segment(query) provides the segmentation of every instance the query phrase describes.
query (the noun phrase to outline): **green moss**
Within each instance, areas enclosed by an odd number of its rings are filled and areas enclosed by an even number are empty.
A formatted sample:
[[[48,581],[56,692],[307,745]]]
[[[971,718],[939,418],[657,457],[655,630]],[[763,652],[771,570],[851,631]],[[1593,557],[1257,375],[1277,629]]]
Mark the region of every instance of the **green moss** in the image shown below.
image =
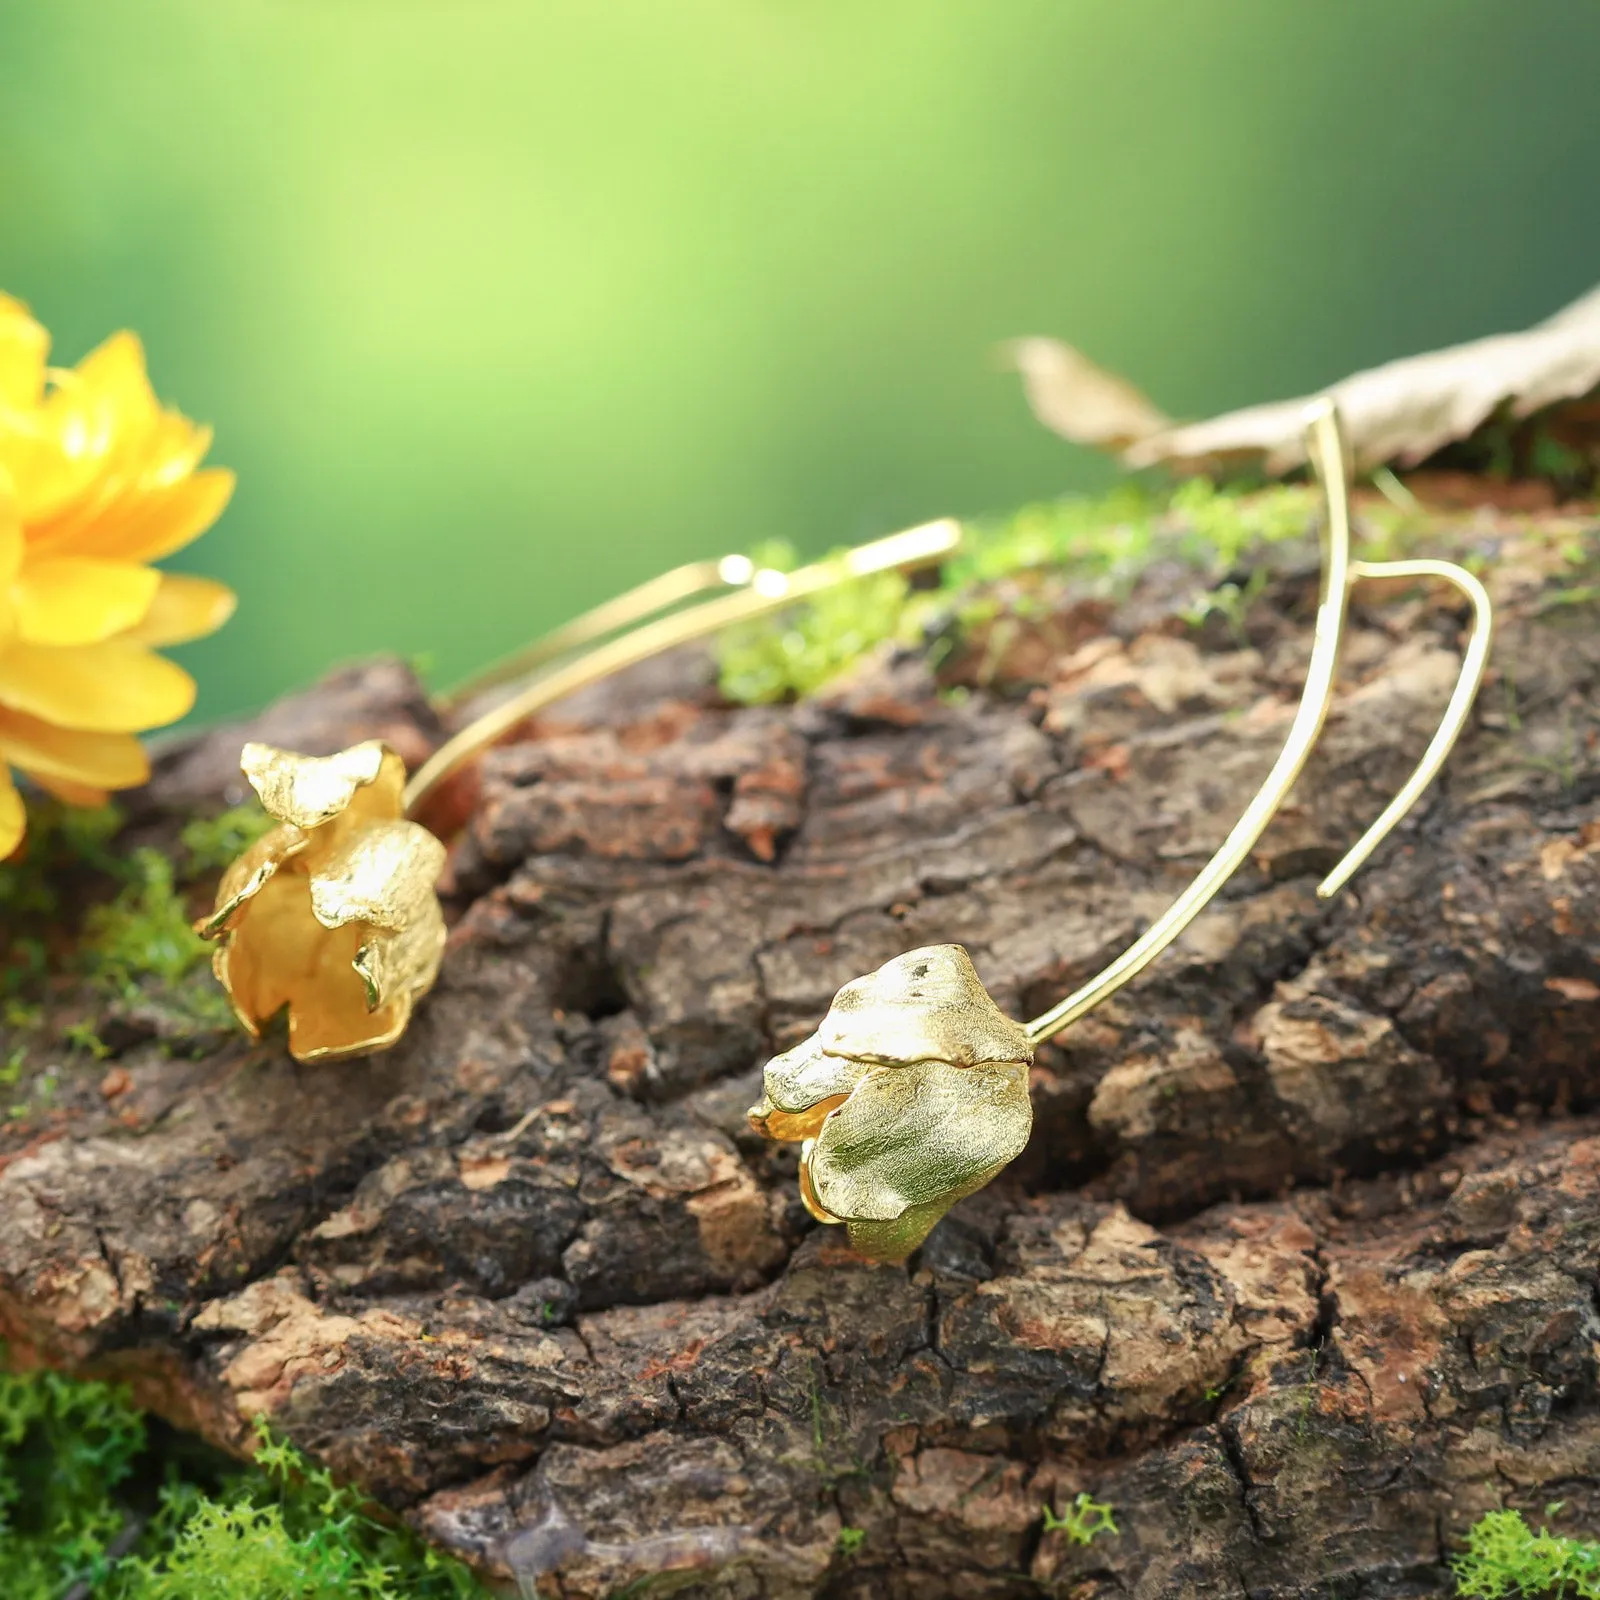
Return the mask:
[[[883,642],[900,635],[907,622],[909,585],[902,575],[891,571],[827,590],[799,608],[778,628],[756,623],[728,631],[718,643],[721,688],[729,698],[744,704],[759,704],[808,695]]]
[[[211,872],[220,872],[240,854],[277,824],[253,801],[232,808],[212,817],[194,819],[184,826],[179,841],[187,854],[186,877],[197,878]]]
[[[1486,1514],[1468,1533],[1465,1551],[1452,1562],[1459,1596],[1479,1600],[1541,1600],[1542,1596],[1555,1600],[1600,1600],[1600,1544],[1553,1534],[1543,1526],[1535,1533],[1517,1511],[1503,1510]]]
[[[1110,1504],[1096,1501],[1088,1493],[1078,1493],[1065,1514],[1058,1516],[1048,1504],[1043,1509],[1045,1532],[1062,1532],[1071,1543],[1087,1546],[1102,1532],[1114,1537],[1121,1535],[1114,1518],[1114,1509]]]
[[[0,864],[0,994],[16,997],[36,987],[51,962],[48,938],[57,931],[64,913],[64,889],[70,877],[87,875],[117,877],[123,866],[111,845],[124,820],[114,806],[93,809],[69,808],[48,800],[38,800],[30,805],[28,838],[21,854]]]
[[[866,1531],[858,1527],[846,1526],[840,1529],[836,1542],[837,1551],[843,1558],[852,1559],[861,1552],[866,1540]]]
[[[158,1449],[124,1392],[103,1384],[74,1382],[51,1373],[0,1376],[0,1592],[9,1600],[56,1600],[75,1583],[87,1584],[96,1600],[338,1600],[357,1595],[382,1600],[480,1600],[483,1592],[465,1567],[421,1545],[409,1532],[382,1519],[371,1506],[258,1424],[261,1445],[253,1468],[224,1463],[170,1439]]]
[[[737,703],[765,703],[808,695],[884,642],[920,640],[935,619],[948,619],[962,633],[1002,617],[1024,619],[1037,604],[1027,587],[1038,574],[1059,569],[1092,593],[1123,594],[1158,553],[1185,562],[1209,584],[1224,584],[1213,600],[1216,607],[1242,609],[1258,591],[1231,578],[1251,548],[1303,535],[1310,525],[1317,496],[1309,486],[1285,485],[1259,490],[1222,489],[1198,478],[1162,494],[1137,481],[1125,482],[1103,497],[1066,499],[1025,508],[1007,518],[968,524],[962,549],[945,564],[935,589],[914,586],[898,573],[879,574],[827,590],[774,621],[753,623],[724,633],[715,647],[723,693]],[[787,566],[789,552],[752,554],[756,561]]]
[[[174,986],[204,958],[208,948],[192,930],[185,906],[175,887],[172,863],[157,850],[142,848],[132,851],[121,874],[124,884],[112,901],[89,908],[85,918],[79,953],[84,967],[97,984],[123,996],[136,991],[142,979],[153,978],[165,986]]]

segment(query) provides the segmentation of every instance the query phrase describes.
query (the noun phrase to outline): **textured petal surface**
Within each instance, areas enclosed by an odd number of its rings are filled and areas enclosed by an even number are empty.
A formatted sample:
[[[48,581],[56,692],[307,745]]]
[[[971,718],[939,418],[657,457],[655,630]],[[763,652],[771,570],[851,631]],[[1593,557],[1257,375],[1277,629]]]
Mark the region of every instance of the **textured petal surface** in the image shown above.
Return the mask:
[[[927,1061],[903,1068],[881,1068],[870,1073],[840,1108],[830,1115],[817,1138],[810,1169],[817,1200],[829,1212],[844,1219],[892,1221],[912,1207],[973,1191],[1024,1149],[1031,1129],[1032,1113],[1026,1066],[1020,1062],[968,1068]]]
[[[164,725],[183,717],[194,705],[194,681],[180,668],[140,646],[114,639],[97,644],[62,648],[12,642],[0,651],[0,704],[69,728],[105,732],[137,732]]]
[[[982,984],[964,948],[953,944],[915,949],[840,989],[816,1036],[825,1052],[866,1062],[899,1065],[935,1060],[966,1067],[986,1062],[1030,1062],[1033,1054],[1023,1027],[1000,1011]]]
[[[307,888],[304,878],[286,873],[281,876],[268,875],[248,901],[248,913],[240,918],[214,957],[214,968],[241,1021],[257,1037],[265,1023],[288,1003],[291,995],[309,979],[314,962],[315,935],[321,934],[310,914]]]
[[[303,831],[291,825],[279,825],[254,842],[229,865],[219,882],[213,913],[196,925],[196,931],[206,938],[216,938],[236,920],[241,908],[254,898],[285,864],[305,849],[307,837]]]
[[[25,834],[25,812],[22,799],[4,765],[0,763],[0,861],[9,856],[18,848]]]
[[[339,1004],[335,1006],[320,1000],[312,1010],[290,1005],[289,1046],[292,1056],[303,1062],[330,1060],[373,1053],[385,1049],[399,1040],[409,1022],[413,1006],[412,996],[405,995],[374,1013],[365,1008],[365,990],[358,976],[349,968],[344,972]]]
[[[254,1034],[286,1005],[290,1008],[290,1049],[298,1056],[356,1050],[377,1028],[367,1009],[366,990],[353,964],[365,932],[357,925],[331,932],[320,927],[311,916],[306,880],[298,873],[282,873],[268,880],[249,903],[219,953],[215,968],[238,1014]]]
[[[445,863],[445,846],[429,831],[414,822],[396,820],[370,823],[347,835],[338,849],[320,857],[312,874],[310,887],[312,911],[325,928],[335,928],[361,921],[376,929],[396,934],[418,922],[430,907],[437,907],[434,886]]]
[[[431,894],[415,919],[396,933],[375,932],[358,950],[353,966],[365,986],[368,1008],[375,1013],[398,999],[411,1002],[429,990],[436,978],[448,935],[438,899]]]
[[[160,575],[149,567],[87,557],[66,556],[26,562],[10,586],[18,637],[28,643],[49,646],[69,646],[96,643],[135,625],[145,616],[160,586]]]
[[[70,730],[0,707],[0,756],[36,777],[49,777],[107,790],[126,788],[142,784],[149,776],[149,760],[142,746],[131,735],[115,733],[89,733]]]
[[[786,1141],[809,1140],[818,1133],[828,1113],[843,1102],[869,1069],[864,1064],[823,1053],[815,1034],[792,1049],[769,1060],[764,1070],[764,1098],[748,1115],[753,1128],[766,1137]]]
[[[324,758],[308,757],[256,742],[246,743],[241,754],[241,768],[270,816],[302,828],[314,829],[352,811],[358,820],[387,820],[399,817],[404,779],[404,765],[389,747],[374,739]],[[0,695],[4,687],[4,657],[0,657]]]
[[[123,640],[157,648],[183,643],[209,635],[229,620],[238,604],[233,591],[214,580],[182,574],[162,573],[154,595],[141,620],[118,636]]]

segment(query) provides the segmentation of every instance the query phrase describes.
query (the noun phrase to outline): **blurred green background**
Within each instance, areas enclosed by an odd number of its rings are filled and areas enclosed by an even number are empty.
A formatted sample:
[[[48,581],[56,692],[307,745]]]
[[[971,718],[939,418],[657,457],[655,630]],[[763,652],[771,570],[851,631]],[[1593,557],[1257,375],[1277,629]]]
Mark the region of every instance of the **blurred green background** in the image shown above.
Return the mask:
[[[1365,363],[1537,319],[1600,278],[1600,4],[1578,0],[874,0],[8,0],[0,9],[0,285],[32,303],[69,361],[120,325],[142,333],[161,394],[218,429],[213,458],[240,470],[240,493],[217,529],[173,564],[232,582],[242,607],[224,633],[183,653],[202,681],[202,716],[250,707],[341,659],[381,649],[427,654],[441,683],[676,560],[785,536],[809,552],[947,512],[977,513],[1104,482],[1108,469],[1034,425],[993,346],[1018,333],[1055,332],[1138,380],[1167,408],[1190,414],[1304,390]]]

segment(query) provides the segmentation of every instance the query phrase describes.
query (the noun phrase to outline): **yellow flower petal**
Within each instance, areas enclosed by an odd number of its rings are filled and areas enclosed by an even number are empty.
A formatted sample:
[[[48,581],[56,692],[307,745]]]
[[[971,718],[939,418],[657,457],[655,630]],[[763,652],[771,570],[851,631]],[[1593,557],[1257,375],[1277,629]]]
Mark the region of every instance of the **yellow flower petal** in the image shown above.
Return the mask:
[[[141,496],[131,508],[112,507],[88,527],[51,544],[50,548],[140,562],[156,561],[175,552],[205,532],[222,512],[233,492],[236,477],[230,469],[215,468],[199,471],[168,488]]]
[[[8,472],[0,466],[0,590],[7,589],[20,570],[26,549],[25,539],[13,486]]]
[[[99,732],[137,732],[167,724],[184,716],[192,708],[196,687],[187,672],[139,645],[112,640],[96,644],[64,648],[13,642],[0,651],[0,704],[70,729]]]
[[[25,810],[22,799],[4,765],[0,763],[0,861],[14,853],[23,840],[26,824]]]
[[[125,461],[134,462],[159,413],[143,373],[141,350],[131,335],[121,334],[107,341],[75,370],[55,374],[55,385],[29,420],[29,427],[14,431],[6,446],[22,498],[24,520],[33,525],[67,515],[82,501],[104,498],[106,473],[115,471],[119,453]]]
[[[224,624],[232,615],[237,603],[234,593],[227,586],[209,579],[183,574],[161,573],[159,585],[142,619],[118,636],[123,641],[158,648],[183,643],[206,636]]]
[[[148,779],[150,762],[141,744],[129,734],[73,731],[0,707],[0,756],[42,782],[49,777],[106,791],[137,786]]]
[[[0,407],[12,410],[26,410],[37,406],[42,396],[49,343],[48,332],[30,315],[24,303],[0,294]]]
[[[29,777],[41,788],[66,805],[91,809],[102,807],[109,802],[109,793],[103,789],[40,773],[30,773]]]
[[[71,646],[97,643],[134,626],[145,616],[160,585],[160,574],[150,567],[80,556],[62,556],[26,562],[10,587],[18,638],[27,643],[49,646]]]

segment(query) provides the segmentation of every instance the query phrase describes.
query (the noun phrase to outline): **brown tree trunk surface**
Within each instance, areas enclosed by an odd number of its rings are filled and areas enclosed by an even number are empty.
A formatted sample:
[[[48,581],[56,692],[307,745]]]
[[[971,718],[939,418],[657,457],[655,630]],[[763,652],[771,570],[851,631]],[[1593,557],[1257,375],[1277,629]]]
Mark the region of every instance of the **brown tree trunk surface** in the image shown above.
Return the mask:
[[[721,704],[698,657],[672,659],[568,706],[490,758],[446,887],[455,924],[440,983],[399,1048],[366,1062],[301,1068],[275,1043],[172,1032],[157,997],[100,1019],[116,1061],[71,1066],[51,1117],[0,1136],[0,1331],[16,1359],[125,1378],[157,1412],[237,1449],[257,1414],[512,1592],[572,1597],[667,1591],[718,1597],[1398,1597],[1448,1594],[1453,1543],[1484,1510],[1565,1502],[1556,1526],[1600,1532],[1600,764],[1594,748],[1600,633],[1569,566],[1593,519],[1478,515],[1434,525],[1428,548],[1483,555],[1502,606],[1494,674],[1443,785],[1343,897],[1319,903],[1312,890],[1421,754],[1455,672],[1461,620],[1442,596],[1364,595],[1354,612],[1340,699],[1314,763],[1247,870],[1162,963],[1040,1056],[1031,1148],[991,1189],[962,1203],[907,1266],[866,1264],[799,1207],[793,1150],[765,1146],[743,1124],[766,1056],[812,1028],[838,985],[917,945],[962,942],[1001,1005],[1030,1016],[1101,966],[1173,897],[1240,812],[1282,741],[1308,649],[1314,552],[1283,546],[1245,628],[1182,621],[1195,575],[1154,567],[1115,605],[1058,582],[1028,612],[985,625],[943,664],[943,693],[923,651],[878,660],[807,704],[751,709]],[[409,676],[386,665],[346,673],[261,719],[259,736],[317,751],[380,733],[414,760],[440,733]],[[237,729],[170,753],[134,820],[148,838],[237,791]],[[1082,1546],[1045,1522],[1085,1491],[1113,1507],[1117,1528]]]

